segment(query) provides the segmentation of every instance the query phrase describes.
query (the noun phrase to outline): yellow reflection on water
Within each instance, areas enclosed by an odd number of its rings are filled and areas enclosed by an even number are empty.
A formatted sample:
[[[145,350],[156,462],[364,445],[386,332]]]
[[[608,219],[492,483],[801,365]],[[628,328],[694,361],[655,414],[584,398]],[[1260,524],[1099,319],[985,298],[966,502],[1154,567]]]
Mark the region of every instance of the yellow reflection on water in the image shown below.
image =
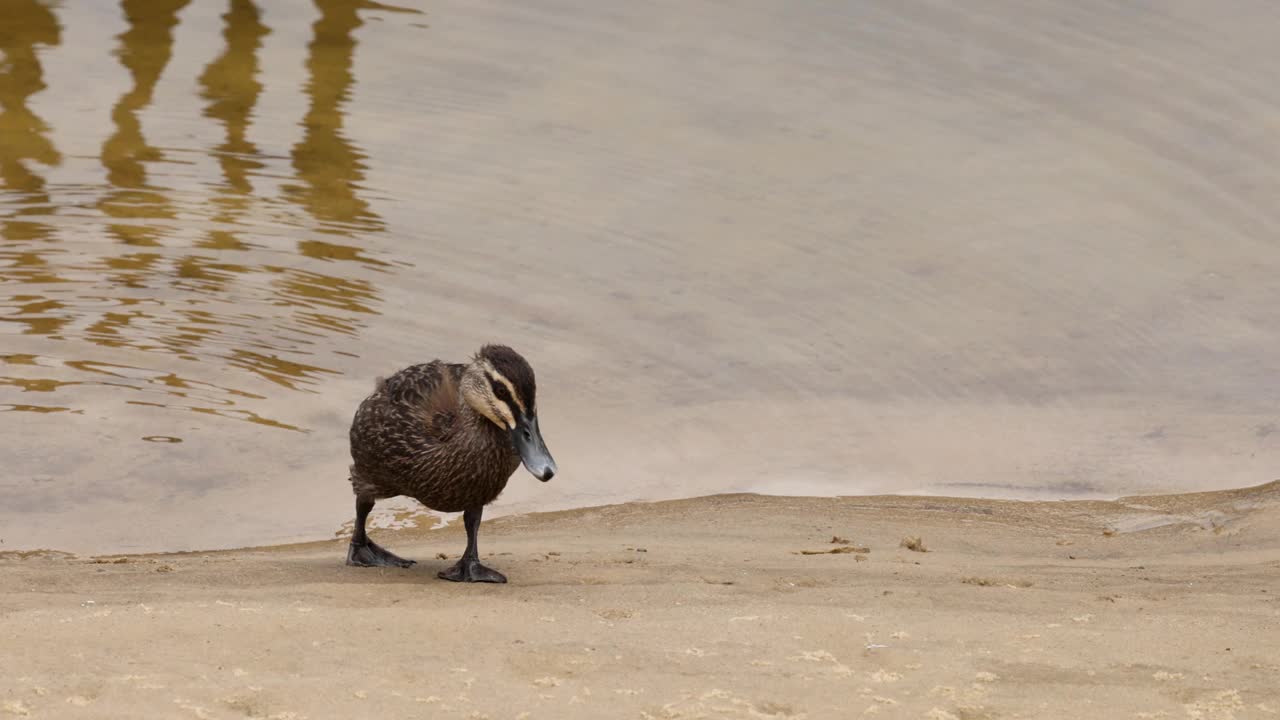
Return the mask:
[[[0,376],[0,387],[15,387],[24,393],[52,393],[71,386],[115,388],[156,397],[155,400],[125,400],[126,405],[168,409],[176,409],[246,421],[270,427],[294,431],[305,432],[303,428],[236,407],[238,399],[265,399],[261,395],[181,376],[176,373],[154,370],[143,367],[91,361],[65,361],[52,357],[15,353],[0,355],[0,363],[13,366],[25,375]],[[24,403],[0,403],[0,410],[7,411],[55,412],[76,411],[69,407]],[[41,376],[31,377],[25,374],[52,373],[66,369],[77,370],[81,379],[70,381]],[[306,372],[308,368],[300,368],[297,372]]]
[[[121,97],[112,109],[111,118],[116,130],[102,145],[100,153],[101,164],[107,169],[108,182],[116,189],[101,200],[97,207],[112,218],[173,219],[174,213],[164,192],[148,183],[147,164],[164,160],[161,151],[149,145],[143,135],[138,113],[151,103],[156,84],[173,54],[173,30],[178,22],[178,13],[191,0],[122,0],[121,7],[130,27],[119,36],[120,45],[115,53],[132,78],[133,87]],[[143,223],[113,224],[108,225],[109,232],[126,244],[146,246],[158,244],[158,238],[163,232],[160,226]]]
[[[0,31],[0,53],[4,54],[0,67],[0,181],[6,189],[24,194],[25,206],[10,214],[0,226],[0,235],[11,240],[38,240],[48,236],[49,228],[42,223],[19,219],[23,216],[50,212],[48,195],[44,193],[45,180],[31,168],[31,162],[57,166],[62,157],[47,136],[48,125],[27,106],[29,98],[45,89],[44,74],[35,49],[39,46],[56,46],[61,40],[60,27],[52,10],[35,0],[6,0]]]
[[[222,34],[227,46],[222,54],[208,65],[200,77],[201,96],[211,102],[204,108],[204,115],[220,121],[225,129],[225,141],[213,150],[220,165],[225,183],[218,188],[220,194],[213,202],[227,213],[216,219],[232,221],[249,206],[246,198],[253,190],[249,174],[264,168],[263,163],[258,160],[259,150],[248,138],[249,124],[263,87],[258,78],[259,68],[258,52],[262,45],[262,40],[270,31],[261,21],[261,12],[252,0],[231,0],[229,10],[223,17],[225,24]]]
[[[49,406],[9,403],[0,403],[0,412],[24,412],[47,413],[69,412],[77,414],[81,412],[68,407],[58,406]]]
[[[188,0],[120,0],[117,9],[124,31],[102,41],[103,60],[124,71],[105,132],[89,119],[72,95],[48,84],[45,65],[64,37],[60,19],[99,26],[102,6],[45,4],[36,0],[4,0],[0,50],[0,262],[0,333],[30,336],[40,354],[6,355],[5,367],[15,368],[19,357],[42,357],[43,377],[5,373],[0,390],[59,395],[58,406],[0,400],[4,410],[76,411],[76,398],[88,387],[131,388],[179,400],[123,400],[132,406],[176,408],[294,430],[302,428],[269,416],[268,396],[223,383],[196,385],[194,378],[232,369],[246,386],[262,381],[296,392],[339,374],[324,357],[353,357],[347,346],[381,302],[375,279],[394,265],[371,252],[369,239],[386,228],[367,196],[366,155],[344,130],[357,77],[354,69],[362,12],[405,10],[377,3],[316,0],[309,42],[275,52],[294,52],[294,65],[264,67],[263,47],[272,30],[255,0],[224,0],[220,24],[177,31],[196,6]],[[63,166],[68,181],[50,182],[37,168],[64,163],[51,138],[51,125],[72,136],[95,139],[99,183],[79,156]],[[272,84],[301,84],[306,109],[292,119],[259,117],[259,101]],[[194,32],[220,49],[194,77],[176,77],[184,38]],[[161,82],[187,84],[190,102],[153,109]],[[221,138],[203,146],[196,133],[173,132],[157,123],[198,126],[201,119],[215,123]],[[201,364],[204,369],[177,375],[154,355]],[[95,348],[132,360],[126,365],[100,362]],[[104,367],[133,368],[106,381],[100,376]],[[297,129],[256,132],[264,122]],[[166,129],[164,142],[148,140],[149,130]],[[28,107],[38,94],[44,110],[40,118]]]
[[[364,180],[364,156],[342,135],[343,109],[354,83],[352,70],[355,44],[353,33],[362,23],[356,10],[360,5],[347,0],[314,0],[321,17],[313,24],[313,38],[308,47],[307,68],[309,75],[306,87],[310,102],[308,112],[303,120],[304,138],[292,149],[292,164],[305,185],[285,186],[289,196],[326,224],[325,231],[341,233],[346,226],[368,231],[380,229],[383,224],[356,192],[357,184]]]

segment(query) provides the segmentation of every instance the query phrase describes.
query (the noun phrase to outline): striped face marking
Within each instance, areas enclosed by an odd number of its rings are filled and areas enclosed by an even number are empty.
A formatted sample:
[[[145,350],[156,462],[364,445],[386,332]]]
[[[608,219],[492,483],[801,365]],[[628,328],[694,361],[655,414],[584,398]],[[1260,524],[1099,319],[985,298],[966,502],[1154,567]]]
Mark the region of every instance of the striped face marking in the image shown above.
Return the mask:
[[[525,421],[532,423],[536,412],[536,385],[532,369],[525,360],[509,347],[502,345],[485,345],[474,357],[466,372],[467,379],[465,393],[472,408],[500,427],[513,430]]]
[[[494,408],[508,429],[513,429],[516,425],[513,409],[517,409],[523,415],[527,414],[525,405],[511,382],[505,377],[490,366],[485,368],[485,375],[490,384],[490,389],[494,402]]]

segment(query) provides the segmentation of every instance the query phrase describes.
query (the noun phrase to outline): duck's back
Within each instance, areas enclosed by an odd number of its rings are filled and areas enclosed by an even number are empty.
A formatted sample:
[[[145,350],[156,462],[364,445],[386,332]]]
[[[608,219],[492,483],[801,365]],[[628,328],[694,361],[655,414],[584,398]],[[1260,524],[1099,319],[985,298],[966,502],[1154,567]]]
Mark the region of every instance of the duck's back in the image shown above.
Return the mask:
[[[350,433],[353,488],[357,494],[379,498],[406,494],[437,510],[452,512],[482,506],[497,497],[520,461],[504,432],[460,403],[459,386],[465,366],[438,361],[410,366],[379,382],[374,393],[364,400],[355,414]]]

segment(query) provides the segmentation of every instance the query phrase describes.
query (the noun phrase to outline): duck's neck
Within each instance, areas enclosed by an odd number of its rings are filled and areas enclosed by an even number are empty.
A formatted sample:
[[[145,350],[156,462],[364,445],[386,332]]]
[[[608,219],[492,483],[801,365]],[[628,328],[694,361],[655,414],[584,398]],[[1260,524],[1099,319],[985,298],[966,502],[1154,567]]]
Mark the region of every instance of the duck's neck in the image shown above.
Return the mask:
[[[479,441],[504,447],[509,446],[510,442],[507,431],[494,423],[483,414],[478,411],[460,394],[459,401],[459,413],[458,420],[464,431],[462,435]]]

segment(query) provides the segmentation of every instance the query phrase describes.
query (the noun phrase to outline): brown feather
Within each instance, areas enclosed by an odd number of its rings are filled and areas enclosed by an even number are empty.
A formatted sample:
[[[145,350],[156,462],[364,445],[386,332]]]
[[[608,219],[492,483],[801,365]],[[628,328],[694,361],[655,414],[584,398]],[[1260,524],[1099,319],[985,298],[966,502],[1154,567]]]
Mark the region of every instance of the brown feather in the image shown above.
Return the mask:
[[[403,369],[379,383],[374,392],[362,402],[355,415],[350,433],[352,459],[351,480],[356,495],[375,499],[403,495],[417,499],[429,508],[450,513],[480,507],[496,499],[521,461],[507,432],[473,409],[462,397],[461,386],[467,366],[436,361]],[[527,372],[530,389],[528,400],[532,401],[532,370]],[[529,366],[517,355],[520,365]]]

